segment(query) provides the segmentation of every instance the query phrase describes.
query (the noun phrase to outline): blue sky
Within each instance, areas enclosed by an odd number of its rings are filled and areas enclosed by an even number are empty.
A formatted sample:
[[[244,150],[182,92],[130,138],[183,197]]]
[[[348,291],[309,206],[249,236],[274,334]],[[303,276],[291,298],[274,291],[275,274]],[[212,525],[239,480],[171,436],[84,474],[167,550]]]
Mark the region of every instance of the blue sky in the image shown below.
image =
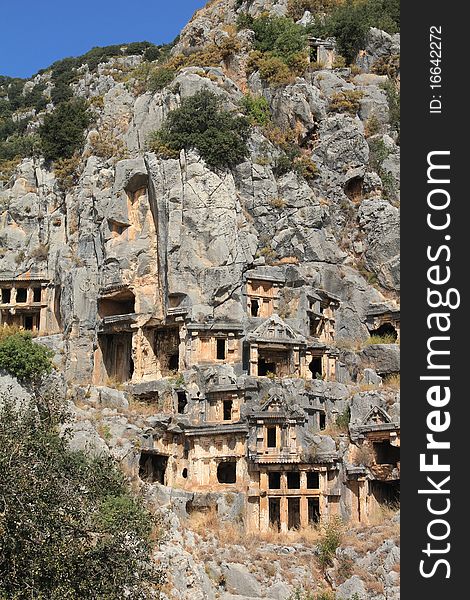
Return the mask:
[[[29,77],[59,59],[83,54],[94,46],[102,46],[126,42],[147,40],[157,44],[172,41],[197,9],[205,4],[206,0],[25,0],[18,2],[11,0],[2,0],[2,31],[0,35],[0,75],[19,77]]]

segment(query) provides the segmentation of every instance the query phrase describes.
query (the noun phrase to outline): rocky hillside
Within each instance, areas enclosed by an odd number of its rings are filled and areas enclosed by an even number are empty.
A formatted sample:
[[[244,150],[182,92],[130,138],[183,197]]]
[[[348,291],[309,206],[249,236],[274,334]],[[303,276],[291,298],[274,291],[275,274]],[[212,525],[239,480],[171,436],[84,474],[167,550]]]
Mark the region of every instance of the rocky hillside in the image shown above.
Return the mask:
[[[244,537],[242,526],[228,536],[223,530],[235,524],[240,493],[216,495],[203,506],[218,505],[218,517],[203,523],[186,508],[194,490],[139,482],[139,457],[141,449],[191,427],[200,413],[199,402],[216,382],[252,392],[253,412],[277,391],[292,411],[308,409],[308,398],[321,398],[327,429],[312,436],[297,435],[303,446],[338,456],[342,518],[354,514],[345,481],[353,472],[370,480],[379,477],[361,449],[364,426],[372,413],[399,428],[399,346],[396,342],[399,313],[399,23],[386,2],[347,3],[310,0],[210,0],[170,45],[131,44],[57,62],[28,81],[0,78],[0,274],[2,323],[38,331],[37,341],[51,348],[76,415],[72,445],[113,455],[143,489],[150,503],[165,514],[170,531],[156,558],[168,568],[168,579],[161,598],[243,600],[250,598],[346,599],[398,599],[397,517],[371,519],[369,525],[354,524],[325,566],[318,562],[320,532],[308,539],[289,531],[282,540]],[[256,379],[246,367],[223,364],[201,368],[188,359],[192,334],[222,323],[237,324],[247,337],[257,331],[247,316],[245,282],[250,275],[281,283],[276,317],[306,339],[311,333],[303,311],[308,297],[335,299],[334,338],[327,346],[336,371],[277,380],[271,373]],[[184,321],[188,338],[178,337],[176,365],[154,354],[145,332],[165,325]],[[119,330],[125,318],[131,317],[129,377],[108,364],[103,339]],[[23,313],[12,304],[9,288],[37,280],[43,289],[43,300]],[[189,404],[180,418],[164,408],[184,388]],[[191,137],[208,113],[218,126]],[[345,35],[341,25],[345,20],[354,23]],[[174,343],[165,337],[162,354]],[[331,63],[322,62],[324,48]],[[147,401],[158,396],[158,406]]]

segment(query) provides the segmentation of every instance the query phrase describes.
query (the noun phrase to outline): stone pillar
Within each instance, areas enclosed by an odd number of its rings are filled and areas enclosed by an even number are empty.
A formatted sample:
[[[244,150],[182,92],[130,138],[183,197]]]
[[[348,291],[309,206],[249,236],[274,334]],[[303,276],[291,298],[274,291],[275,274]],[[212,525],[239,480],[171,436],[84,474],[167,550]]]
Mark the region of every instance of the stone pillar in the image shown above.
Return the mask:
[[[322,372],[324,373],[324,377],[325,381],[330,381],[329,363],[329,359],[327,355],[328,354],[323,354],[321,358],[322,366]]]
[[[308,380],[312,380],[313,378],[313,374],[310,369],[309,366],[312,360],[312,352],[308,350],[307,350],[304,357],[302,357],[301,362],[301,377],[302,377]]]
[[[308,497],[306,496],[301,496],[300,499],[300,524],[301,528],[304,528],[308,527]],[[301,482],[301,486],[302,488],[302,484]]]
[[[296,376],[301,376],[300,349],[298,346],[294,346],[292,352],[292,359],[293,365],[292,363],[293,372],[292,374]]]
[[[39,317],[38,330],[41,333],[46,334],[50,334],[54,332],[54,327],[50,328],[48,326],[48,314],[52,314],[49,311],[47,306],[41,306],[39,313]]]
[[[269,530],[269,499],[267,495],[268,483],[268,476],[267,472],[260,472],[259,477],[260,501],[260,530],[265,532]]]
[[[320,488],[319,504],[320,516],[321,520],[328,519],[328,506],[327,483],[327,472],[319,473],[319,490]]]
[[[288,529],[288,501],[286,496],[282,496],[280,499],[280,529],[281,533],[287,533]]]
[[[186,367],[189,368],[196,363],[195,358],[197,354],[198,348],[199,339],[197,331],[193,331],[189,340],[187,344],[186,351]]]
[[[214,485],[218,484],[217,475],[217,463],[215,459],[210,459],[209,464],[209,485]]]
[[[253,532],[261,530],[260,515],[260,501],[259,497],[253,496],[255,497],[248,497],[246,504],[246,512],[247,532]]]
[[[256,344],[250,344],[250,361],[249,372],[250,376],[258,376],[258,345]]]
[[[259,518],[259,526],[261,532],[267,532],[269,529],[269,499],[267,495],[262,495],[260,498],[260,504],[259,511],[260,509]]]
[[[369,519],[367,497],[367,481],[363,480],[358,480],[358,500],[360,513],[359,518],[360,523],[369,524]]]

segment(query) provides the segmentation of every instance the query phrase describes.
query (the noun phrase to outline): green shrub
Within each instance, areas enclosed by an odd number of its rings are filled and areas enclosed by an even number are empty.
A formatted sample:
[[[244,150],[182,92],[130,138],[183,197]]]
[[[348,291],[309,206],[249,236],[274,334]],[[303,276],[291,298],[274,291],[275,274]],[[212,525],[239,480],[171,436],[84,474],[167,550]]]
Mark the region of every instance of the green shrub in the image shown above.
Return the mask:
[[[369,157],[369,164],[378,174],[382,180],[384,195],[387,198],[393,201],[397,200],[397,188],[395,180],[391,173],[384,169],[383,164],[386,159],[390,154],[390,150],[386,146],[382,139],[375,139],[373,138],[368,140],[370,152]]]
[[[87,110],[87,105],[85,101],[81,99],[75,99],[59,104],[53,112],[45,116],[43,125],[39,128],[39,134],[41,138],[41,144],[43,153],[46,160],[55,160],[61,158],[71,158],[75,152],[81,149],[83,145],[85,137],[85,132],[91,121],[91,118]]]
[[[247,13],[243,12],[238,15],[237,20],[237,29],[240,30],[248,29],[252,29],[254,18],[250,15]]]
[[[325,20],[317,19],[315,23],[308,28],[311,33],[319,37],[326,37],[331,36],[336,38],[338,52],[349,62],[354,61],[360,49],[365,47],[367,35],[371,27],[382,29],[391,34],[398,32],[400,27],[400,19],[399,0],[347,0],[333,9],[330,15]]]
[[[380,172],[383,163],[389,155],[390,151],[387,147],[382,139],[372,139],[367,141],[368,143],[370,152],[369,157],[369,163],[375,171]]]
[[[52,371],[52,365],[51,361],[53,354],[51,350],[34,342],[31,334],[27,332],[18,332],[8,336],[0,341],[0,369],[4,370],[22,382],[33,382],[48,374]]]
[[[73,93],[71,88],[68,83],[60,82],[54,86],[51,92],[51,99],[55,106],[63,102],[67,101],[73,97]]]
[[[161,56],[162,52],[160,48],[156,46],[151,46],[144,51],[143,57],[145,61],[152,62],[158,60]]]
[[[0,160],[0,180],[4,181],[8,181],[13,174],[15,173],[16,169],[21,162],[21,158],[17,157],[12,159],[6,159]]]
[[[89,598],[126,598],[137,600],[153,597],[150,590],[158,590],[161,573],[153,566],[151,558],[155,521],[132,491],[112,460],[106,457],[92,457],[69,448],[67,437],[59,433],[67,426],[67,410],[58,398],[36,398],[26,403],[5,395],[0,398],[0,494],[2,506],[0,513],[0,598],[51,600]]]
[[[318,174],[318,168],[315,162],[311,158],[303,154],[295,159],[293,165],[295,171],[301,176],[308,181],[312,180],[316,178]]]
[[[271,122],[271,113],[268,101],[263,96],[253,96],[248,94],[241,100],[240,105],[243,112],[248,119],[251,125],[266,126]]]
[[[305,28],[294,23],[291,19],[284,17],[274,17],[264,15],[252,21],[250,28],[255,32],[254,51],[250,54],[249,70],[259,69],[261,78],[273,85],[284,85],[291,82],[297,76],[303,73],[308,66],[307,53],[307,41]]]
[[[251,53],[248,65],[248,69],[252,71],[258,70],[261,78],[273,86],[285,85],[291,83],[295,76],[289,68],[286,62],[280,58],[270,53],[253,52]]]
[[[80,175],[80,165],[81,161],[79,155],[75,155],[70,158],[57,159],[54,163],[54,173],[60,190],[64,192],[69,190],[78,183]]]
[[[149,148],[154,151],[159,152],[164,148],[173,153],[177,153],[183,149],[187,150],[195,148],[210,167],[221,168],[228,168],[236,165],[246,157],[248,151],[246,143],[249,133],[249,123],[246,117],[238,117],[222,108],[222,100],[214,94],[205,89],[192,96],[183,100],[180,107],[170,113],[161,130],[152,134],[149,141]]]
[[[127,55],[142,55],[145,57],[146,53],[153,51],[158,51],[159,47],[150,42],[146,41],[139,42],[134,42],[128,43],[125,47],[124,53]]]
[[[343,413],[339,414],[336,418],[336,424],[338,428],[344,430],[344,431],[348,431],[351,414],[350,407],[348,406]]]
[[[400,131],[400,95],[395,85],[392,81],[388,81],[382,86],[385,91],[387,98],[389,109],[389,123],[392,129],[396,131],[399,135]]]
[[[161,66],[152,71],[149,76],[147,84],[148,90],[154,93],[163,89],[172,83],[176,75],[176,71],[170,68]]]
[[[276,177],[280,177],[289,172],[295,172],[308,181],[312,180],[318,175],[318,169],[315,163],[308,156],[304,155],[296,145],[291,143],[281,145],[284,151],[276,160],[273,170]]]
[[[337,549],[341,543],[342,535],[342,522],[338,517],[331,519],[322,527],[322,535],[318,544],[318,559],[321,566],[324,569],[331,566]]]
[[[36,134],[25,136],[15,134],[4,141],[0,141],[0,161],[10,161],[18,158],[22,158],[33,155],[39,150],[40,142],[40,137]]]
[[[288,10],[287,14],[295,21],[301,20],[306,10],[313,14],[320,13],[328,13],[335,7],[341,3],[341,0],[288,0]]]
[[[255,34],[254,48],[261,52],[269,52],[282,59],[305,49],[306,45],[306,39],[305,28],[300,25],[295,24],[291,19],[284,17],[261,16],[253,21],[252,28]]]

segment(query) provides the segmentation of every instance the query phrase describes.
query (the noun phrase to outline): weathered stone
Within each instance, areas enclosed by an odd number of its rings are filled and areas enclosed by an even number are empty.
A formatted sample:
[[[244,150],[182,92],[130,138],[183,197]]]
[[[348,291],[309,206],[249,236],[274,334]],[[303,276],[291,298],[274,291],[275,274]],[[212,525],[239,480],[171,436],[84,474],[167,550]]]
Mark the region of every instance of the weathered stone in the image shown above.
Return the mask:
[[[233,563],[223,563],[221,566],[221,570],[224,577],[226,590],[230,593],[245,596],[251,598],[259,598],[261,595],[261,588],[259,583],[244,565]]]

